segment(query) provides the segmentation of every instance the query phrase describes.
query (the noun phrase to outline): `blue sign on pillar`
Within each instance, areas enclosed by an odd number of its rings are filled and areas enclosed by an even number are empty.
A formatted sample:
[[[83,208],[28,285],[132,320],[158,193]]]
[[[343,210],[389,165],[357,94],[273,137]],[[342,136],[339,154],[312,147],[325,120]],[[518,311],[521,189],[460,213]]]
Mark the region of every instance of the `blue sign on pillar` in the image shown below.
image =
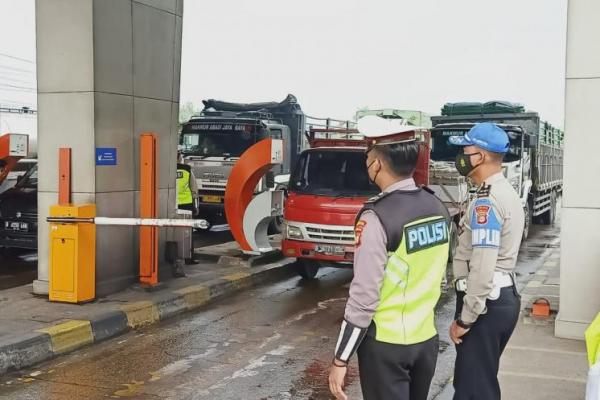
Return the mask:
[[[96,161],[96,165],[101,166],[112,166],[117,165],[117,148],[103,148],[97,147],[95,157]]]

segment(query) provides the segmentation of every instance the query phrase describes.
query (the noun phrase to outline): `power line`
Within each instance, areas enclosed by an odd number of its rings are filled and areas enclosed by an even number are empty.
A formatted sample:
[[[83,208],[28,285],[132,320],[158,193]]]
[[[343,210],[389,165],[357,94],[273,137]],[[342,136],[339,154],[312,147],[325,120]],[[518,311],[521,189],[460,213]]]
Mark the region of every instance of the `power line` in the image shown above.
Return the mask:
[[[33,87],[24,86],[18,85],[14,85],[0,82],[0,86],[2,86],[17,89],[30,90],[37,91],[37,88]]]
[[[16,78],[9,76],[0,76],[0,80],[4,80],[9,83],[19,83],[30,84],[35,83],[35,80],[31,79],[29,79],[25,80]]]
[[[22,58],[10,55],[11,54],[1,53],[0,52],[0,56],[1,56],[12,59],[32,64],[34,64],[36,63],[32,60]]]
[[[29,73],[34,74],[35,72],[36,71],[26,69],[13,67],[4,65],[0,65],[0,68],[16,72],[21,73]]]

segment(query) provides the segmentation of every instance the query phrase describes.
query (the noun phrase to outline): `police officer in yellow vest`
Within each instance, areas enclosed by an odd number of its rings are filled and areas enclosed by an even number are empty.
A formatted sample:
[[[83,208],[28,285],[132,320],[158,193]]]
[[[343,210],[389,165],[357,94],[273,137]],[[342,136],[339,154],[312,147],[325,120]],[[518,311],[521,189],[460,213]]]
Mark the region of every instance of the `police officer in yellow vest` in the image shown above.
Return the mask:
[[[185,210],[192,211],[194,217],[197,213],[195,205],[195,201],[198,196],[198,190],[196,180],[192,170],[190,166],[182,162],[181,158],[177,165],[177,208]]]
[[[376,117],[365,117],[359,121],[359,129],[367,138],[370,145],[367,150],[366,167],[369,177],[383,192],[369,200],[358,214],[355,227],[356,245],[354,257],[354,275],[329,377],[330,390],[337,399],[347,399],[343,387],[348,363],[353,354],[357,352],[363,396],[365,400],[426,400],[436,364],[438,351],[438,336],[434,323],[434,308],[441,294],[441,282],[445,274],[449,249],[449,215],[441,201],[426,189],[417,187],[412,177],[417,164],[419,148],[415,141],[406,141],[406,135],[399,136],[399,132],[415,129],[395,124],[395,120],[386,120]]]
[[[520,307],[520,297],[515,287],[513,273],[516,263],[524,226],[524,209],[519,196],[502,172],[502,160],[510,145],[508,134],[494,123],[479,123],[463,136],[449,137],[450,143],[463,147],[464,151],[457,156],[456,167],[459,173],[470,178],[478,187],[477,196],[469,205],[459,227],[459,243],[453,262],[457,300],[455,320],[450,328],[450,337],[456,345],[457,353],[454,375],[455,400],[500,400],[501,394],[497,377],[500,357],[517,323]]]

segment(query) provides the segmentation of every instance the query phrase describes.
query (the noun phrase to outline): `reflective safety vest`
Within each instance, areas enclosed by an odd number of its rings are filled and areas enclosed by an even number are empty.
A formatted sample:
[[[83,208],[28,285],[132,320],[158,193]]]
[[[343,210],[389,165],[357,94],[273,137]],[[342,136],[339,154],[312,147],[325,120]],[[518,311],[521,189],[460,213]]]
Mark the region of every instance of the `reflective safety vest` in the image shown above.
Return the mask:
[[[177,173],[177,205],[189,204],[193,203],[193,199],[192,192],[190,186],[190,180],[191,174],[189,168],[189,166],[185,165],[178,164]]]
[[[434,322],[434,309],[441,294],[441,283],[445,273],[449,254],[450,217],[442,202],[432,194],[423,189],[409,191],[400,190],[382,194],[367,202],[363,210],[369,209],[375,212],[382,224],[387,237],[388,260],[380,293],[380,301],[373,318],[375,326],[375,340],[396,344],[414,344],[428,340],[437,334]]]

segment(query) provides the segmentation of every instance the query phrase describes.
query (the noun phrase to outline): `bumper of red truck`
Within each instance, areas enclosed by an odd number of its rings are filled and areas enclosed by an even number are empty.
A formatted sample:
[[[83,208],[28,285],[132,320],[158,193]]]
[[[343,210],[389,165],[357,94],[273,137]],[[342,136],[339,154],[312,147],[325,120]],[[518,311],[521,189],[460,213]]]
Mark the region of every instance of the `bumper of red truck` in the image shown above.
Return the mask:
[[[300,241],[285,239],[282,242],[282,251],[285,257],[291,257],[302,258],[339,263],[350,263],[353,261],[354,251],[354,247],[352,246],[317,243],[306,241]],[[331,253],[323,252],[322,248],[323,246],[339,247],[343,247],[343,255],[342,252]]]

